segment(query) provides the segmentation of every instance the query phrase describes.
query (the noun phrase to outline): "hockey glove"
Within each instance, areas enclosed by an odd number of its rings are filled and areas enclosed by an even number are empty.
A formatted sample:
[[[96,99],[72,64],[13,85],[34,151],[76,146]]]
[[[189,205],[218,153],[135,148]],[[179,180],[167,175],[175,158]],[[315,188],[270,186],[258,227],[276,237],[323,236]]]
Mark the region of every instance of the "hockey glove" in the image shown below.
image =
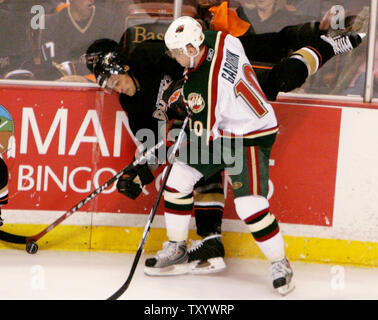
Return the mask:
[[[130,167],[122,177],[120,177],[117,183],[117,190],[124,195],[134,200],[139,196],[142,191],[143,186],[151,183],[154,179],[154,177],[148,166],[147,162],[146,164],[134,166],[130,165]]]
[[[308,70],[305,64],[300,60],[289,57],[284,59],[278,64],[274,66],[269,75],[268,82],[268,87],[263,89],[269,101],[275,101],[277,96],[279,92],[288,92],[300,87],[306,80],[308,76]]]

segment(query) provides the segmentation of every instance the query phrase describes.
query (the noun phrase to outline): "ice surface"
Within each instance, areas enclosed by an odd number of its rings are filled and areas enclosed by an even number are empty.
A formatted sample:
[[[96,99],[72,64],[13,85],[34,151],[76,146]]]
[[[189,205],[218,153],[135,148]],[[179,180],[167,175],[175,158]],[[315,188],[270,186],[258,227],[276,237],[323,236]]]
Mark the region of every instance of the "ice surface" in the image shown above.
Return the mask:
[[[279,296],[272,288],[268,261],[253,259],[226,259],[227,269],[220,273],[208,275],[185,275],[170,277],[150,277],[143,274],[143,267],[146,256],[142,255],[133,279],[128,289],[120,299],[131,300],[273,300],[281,299],[294,300],[374,299],[378,299],[378,269],[297,262],[292,262],[296,290],[284,297]],[[0,265],[1,275],[0,300],[104,300],[114,293],[125,281],[129,273],[135,254],[91,252],[38,251],[36,255],[30,255],[22,250],[0,250]]]

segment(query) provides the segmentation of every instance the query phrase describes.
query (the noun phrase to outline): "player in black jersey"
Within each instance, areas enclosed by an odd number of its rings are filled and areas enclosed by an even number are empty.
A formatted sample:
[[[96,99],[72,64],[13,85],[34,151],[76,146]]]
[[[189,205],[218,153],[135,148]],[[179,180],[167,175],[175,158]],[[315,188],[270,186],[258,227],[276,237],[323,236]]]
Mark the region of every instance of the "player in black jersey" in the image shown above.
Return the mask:
[[[87,52],[88,68],[95,73],[97,80],[100,84],[120,93],[120,102],[122,107],[128,115],[130,128],[133,133],[142,143],[147,142],[137,135],[139,130],[149,128],[153,133],[153,144],[157,143],[162,134],[159,130],[159,119],[153,116],[160,101],[157,97],[162,95],[162,88],[168,83],[175,83],[182,78],[184,69],[166,54],[166,48],[164,42],[159,40],[148,40],[138,45],[127,57],[123,54],[124,50],[116,42],[109,39],[101,39],[92,43]],[[209,238],[212,249],[206,257],[210,260],[208,268],[195,269],[196,263],[193,263],[192,273],[218,271],[224,269],[224,249],[221,240],[221,226],[224,204],[224,197],[222,183],[222,176],[218,174],[207,181],[200,181],[196,189],[197,193],[195,205],[195,215],[197,227],[197,233],[204,239]],[[153,165],[144,164],[138,166],[119,179],[117,185],[118,191],[132,199],[136,199],[142,191],[143,186],[153,181],[154,177],[151,172],[151,168],[157,168]],[[110,75],[114,67],[120,75]],[[107,66],[100,62],[107,60]],[[112,51],[118,54],[112,55]],[[122,68],[115,67],[117,65]]]

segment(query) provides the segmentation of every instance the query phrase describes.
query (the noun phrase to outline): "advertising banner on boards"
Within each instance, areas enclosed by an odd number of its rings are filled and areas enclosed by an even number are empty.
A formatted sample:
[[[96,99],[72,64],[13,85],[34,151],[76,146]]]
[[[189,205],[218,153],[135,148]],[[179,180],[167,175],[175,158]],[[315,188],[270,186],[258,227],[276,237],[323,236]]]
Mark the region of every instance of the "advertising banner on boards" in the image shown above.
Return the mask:
[[[14,139],[10,140],[11,148],[3,156],[9,167],[11,177],[9,183],[9,202],[7,209],[47,211],[66,211],[132,161],[135,154],[136,145],[128,130],[128,119],[118,102],[118,95],[108,93],[92,88],[80,88],[4,86],[0,90],[0,103],[11,115],[14,125]],[[280,130],[273,148],[270,161],[270,182],[269,197],[272,210],[280,222],[299,224],[326,226],[332,226],[339,138],[341,110],[336,108],[312,108],[300,104],[278,103],[274,105],[279,122]],[[146,187],[144,192],[135,202],[118,193],[114,184],[80,210],[92,212],[148,214],[155,199],[162,167],[154,173],[158,179]],[[224,187],[227,198],[224,219],[239,219],[234,211],[232,190],[229,177],[225,173],[224,180]],[[162,215],[162,207],[157,213]]]

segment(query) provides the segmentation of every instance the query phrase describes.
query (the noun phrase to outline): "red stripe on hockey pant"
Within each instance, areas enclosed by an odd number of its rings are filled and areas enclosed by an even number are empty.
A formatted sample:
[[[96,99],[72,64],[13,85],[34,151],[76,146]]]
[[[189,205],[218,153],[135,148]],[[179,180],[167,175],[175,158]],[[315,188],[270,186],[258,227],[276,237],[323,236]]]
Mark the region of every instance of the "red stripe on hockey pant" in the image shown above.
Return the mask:
[[[255,160],[256,170],[256,174],[257,190],[257,194],[260,195],[261,193],[260,176],[260,170],[259,163],[260,165],[259,158],[259,147],[257,146],[255,147],[254,148],[255,156],[256,162]]]
[[[207,112],[210,112],[210,123],[207,124],[208,128],[212,128],[214,126],[215,122],[215,110],[217,101],[218,93],[218,76],[220,71],[221,65],[221,63],[223,59],[223,50],[225,39],[227,35],[226,33],[222,32],[221,33],[220,38],[217,50],[217,54],[215,63],[213,71],[213,75],[211,85],[211,103],[210,110]],[[212,140],[212,137],[208,137],[208,139]]]
[[[259,195],[260,193],[260,178],[259,173],[258,152],[258,147],[254,146],[255,147],[246,147],[245,150],[247,152],[248,164],[248,170],[249,190],[249,194],[252,195]]]

